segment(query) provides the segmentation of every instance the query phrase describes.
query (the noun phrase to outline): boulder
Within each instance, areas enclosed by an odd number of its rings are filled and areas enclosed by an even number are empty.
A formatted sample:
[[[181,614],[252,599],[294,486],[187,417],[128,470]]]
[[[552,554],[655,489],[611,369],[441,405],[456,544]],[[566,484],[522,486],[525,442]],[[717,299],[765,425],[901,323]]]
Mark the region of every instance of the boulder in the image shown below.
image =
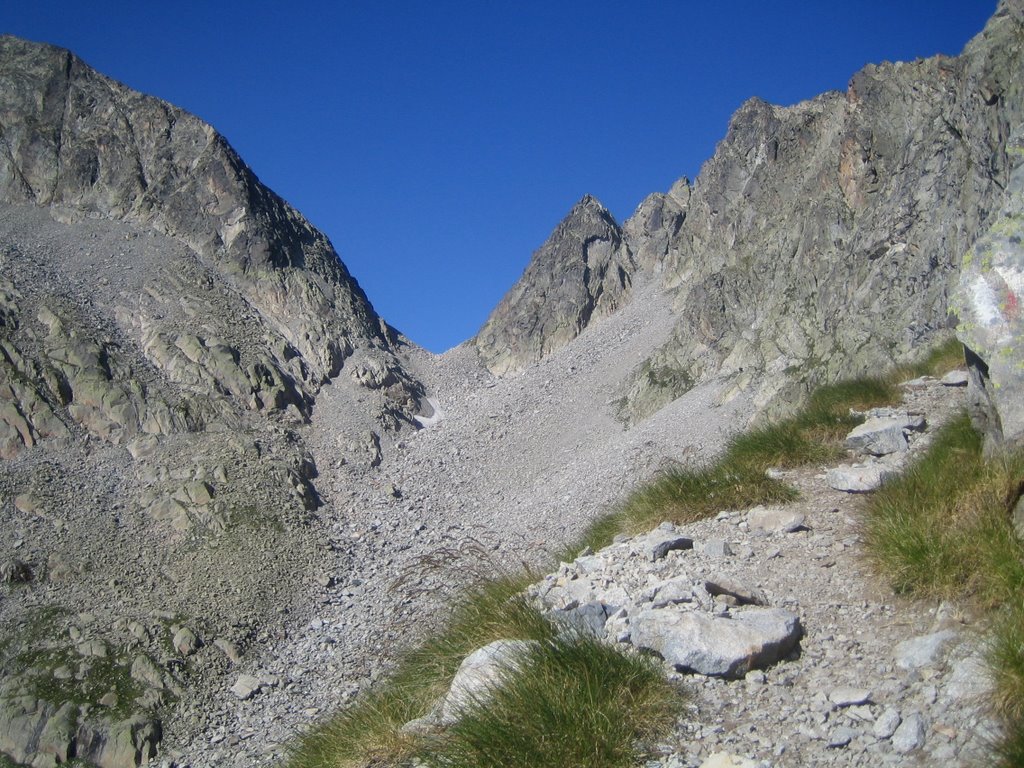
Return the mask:
[[[1019,126],[1010,137],[1006,149],[1012,168],[999,212],[992,219],[988,230],[963,257],[960,280],[952,302],[960,320],[956,334],[965,346],[968,366],[968,407],[974,424],[985,436],[985,452],[1024,444],[1024,345],[1021,341],[1024,330],[1022,307],[1024,300],[1024,126]]]
[[[805,516],[793,510],[785,508],[757,506],[749,510],[747,514],[747,524],[750,529],[767,533],[790,533],[804,528]]]
[[[795,646],[802,634],[799,618],[785,609],[749,609],[730,616],[711,616],[695,611],[681,611],[669,608],[643,610],[632,622],[632,643],[639,648],[656,652],[678,670],[713,676],[740,678],[752,669],[765,667],[781,659]]]
[[[537,641],[511,640],[498,640],[476,650],[463,660],[446,694],[438,700],[430,712],[422,718],[406,723],[402,729],[411,732],[421,732],[450,726],[458,720],[466,709],[476,704],[485,702],[494,688],[500,684],[502,676],[514,671],[531,650],[537,645]]]
[[[242,674],[237,679],[230,689],[232,694],[240,700],[247,700],[260,691],[262,687],[261,681],[257,678],[248,674]]]
[[[830,488],[851,493],[865,493],[877,490],[886,481],[896,477],[898,473],[893,468],[880,464],[872,463],[857,465],[840,465],[829,470],[826,474],[826,483]]]
[[[899,420],[892,418],[872,418],[859,425],[848,434],[845,443],[848,449],[858,452],[880,456],[908,450],[908,444],[904,432],[904,424]]]
[[[897,666],[903,669],[915,669],[936,664],[941,658],[945,650],[958,639],[958,633],[952,630],[944,630],[930,634],[911,638],[901,642],[895,648],[894,655]]]

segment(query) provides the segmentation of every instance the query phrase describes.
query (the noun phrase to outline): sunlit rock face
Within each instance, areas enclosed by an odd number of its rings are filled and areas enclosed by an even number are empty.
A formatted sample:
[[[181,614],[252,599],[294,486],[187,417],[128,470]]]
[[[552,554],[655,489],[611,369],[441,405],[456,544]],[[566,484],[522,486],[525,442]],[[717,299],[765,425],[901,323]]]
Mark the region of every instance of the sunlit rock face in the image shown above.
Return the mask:
[[[1015,167],[1011,173],[1002,208],[986,232],[965,255],[959,287],[955,298],[960,320],[958,335],[968,349],[969,375],[969,397],[972,419],[986,435],[986,450],[990,452],[1004,446],[1021,446],[1024,442],[1024,319],[1022,315],[1024,299],[1024,124],[1015,132],[1008,143],[1008,153]]]

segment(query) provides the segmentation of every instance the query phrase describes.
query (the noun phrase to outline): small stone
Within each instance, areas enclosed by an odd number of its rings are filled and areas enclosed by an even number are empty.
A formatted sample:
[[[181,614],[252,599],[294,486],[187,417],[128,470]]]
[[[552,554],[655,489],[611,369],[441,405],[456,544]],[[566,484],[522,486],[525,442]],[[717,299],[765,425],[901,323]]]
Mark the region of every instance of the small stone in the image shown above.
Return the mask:
[[[663,534],[657,536],[655,531],[647,540],[646,553],[648,559],[652,562],[662,559],[671,551],[688,550],[693,548],[693,541],[691,538],[680,536],[673,534],[665,535]]]
[[[847,448],[853,451],[879,456],[887,455],[893,453],[904,452],[908,450],[908,443],[903,431],[903,424],[901,420],[893,418],[871,418],[854,428],[848,435],[845,442]]]
[[[882,483],[896,476],[896,472],[892,468],[879,464],[872,463],[858,466],[842,465],[828,470],[825,479],[827,485],[832,489],[852,493],[865,493],[873,491],[880,487]]]
[[[923,716],[919,713],[913,713],[903,720],[892,736],[893,749],[900,754],[906,754],[918,749],[924,745],[926,736],[926,730]]]
[[[716,752],[711,755],[700,764],[700,768],[757,768],[757,763],[751,759],[735,755],[725,752]]]
[[[324,573],[316,575],[316,583],[323,588],[328,589],[335,585],[335,578],[331,575]]]
[[[97,639],[84,642],[76,648],[80,656],[103,658],[107,657],[107,647],[102,641]]]
[[[958,638],[958,634],[951,629],[912,638],[899,643],[895,648],[894,655],[896,665],[903,669],[915,669],[936,664],[941,658],[943,651]]]
[[[223,652],[226,657],[234,664],[238,664],[240,661],[240,653],[235,645],[229,641],[223,638],[218,638],[214,640],[213,645]]]
[[[910,389],[924,389],[936,383],[936,378],[929,376],[924,376],[902,382],[899,386]]]
[[[851,686],[841,686],[832,690],[828,696],[830,702],[837,708],[849,707],[869,703],[871,699],[871,691],[867,689],[850,687]]]
[[[172,644],[176,651],[185,656],[193,654],[197,651],[201,643],[197,635],[189,627],[182,627],[173,636]]]
[[[849,745],[852,740],[857,737],[857,731],[847,726],[840,726],[831,733],[829,739],[827,746],[834,749],[839,748],[843,748]]]
[[[940,383],[944,386],[949,387],[966,387],[968,384],[968,373],[964,370],[954,370],[947,373],[940,379]]]
[[[230,690],[232,694],[241,700],[247,700],[257,693],[261,688],[261,683],[259,679],[249,674],[241,674]]]
[[[720,575],[715,575],[704,582],[705,589],[713,596],[725,595],[733,597],[741,605],[754,605],[763,606],[767,604],[767,598],[761,590],[752,588]]]
[[[150,658],[140,653],[134,660],[130,672],[132,679],[145,684],[151,688],[160,689],[164,688],[162,671]]]
[[[873,726],[872,733],[877,740],[884,740],[890,738],[899,726],[901,722],[901,718],[898,712],[892,708],[887,708],[878,718]]]
[[[702,546],[702,553],[707,557],[721,558],[733,555],[733,551],[729,543],[722,539],[707,539]]]
[[[102,697],[101,697],[98,703],[102,706],[107,707],[116,707],[119,699],[114,691],[109,691]]]
[[[770,508],[762,506],[758,506],[749,510],[747,514],[747,523],[750,529],[762,531],[768,533],[790,533],[804,529],[805,516],[787,508]]]
[[[73,677],[73,673],[70,668],[62,664],[53,670],[53,678],[60,680],[68,680]]]

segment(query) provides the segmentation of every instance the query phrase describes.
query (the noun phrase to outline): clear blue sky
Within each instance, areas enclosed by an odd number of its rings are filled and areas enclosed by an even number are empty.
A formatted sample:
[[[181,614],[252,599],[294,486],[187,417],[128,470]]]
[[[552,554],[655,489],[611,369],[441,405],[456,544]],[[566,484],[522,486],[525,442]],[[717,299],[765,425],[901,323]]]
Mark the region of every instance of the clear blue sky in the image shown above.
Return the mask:
[[[866,63],[958,53],[995,10],[995,0],[803,0],[541,1],[357,0],[330,2],[148,2],[11,0],[0,13],[0,31],[68,47],[106,75],[195,112],[225,135],[259,177],[327,234],[380,313],[415,342],[439,352],[473,335],[555,225],[584,193],[594,194],[622,221],[650,191],[664,191],[682,174],[693,178],[725,132],[729,115],[750,95],[787,105],[830,89],[843,89],[851,75]]]

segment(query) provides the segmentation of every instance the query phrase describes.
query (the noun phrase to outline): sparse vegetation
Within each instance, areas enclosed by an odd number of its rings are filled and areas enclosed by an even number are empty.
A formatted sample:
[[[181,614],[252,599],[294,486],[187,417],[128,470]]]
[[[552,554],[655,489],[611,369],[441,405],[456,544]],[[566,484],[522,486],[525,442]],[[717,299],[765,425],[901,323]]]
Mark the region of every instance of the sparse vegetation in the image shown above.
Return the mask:
[[[533,579],[528,573],[519,577],[499,579],[485,583],[465,594],[455,605],[451,619],[443,630],[409,653],[401,660],[394,675],[384,685],[362,697],[350,708],[312,730],[296,747],[290,764],[291,768],[314,768],[330,766],[361,766],[367,764],[394,762],[414,756],[422,746],[422,740],[400,730],[406,722],[424,716],[434,702],[446,689],[463,658],[475,649],[499,639],[520,639],[548,641],[554,638],[554,628],[519,594]]]
[[[954,597],[968,600],[992,615],[988,659],[995,685],[995,704],[1007,727],[998,752],[1003,766],[1017,766],[1024,751],[1024,546],[1013,530],[1012,510],[1024,489],[1024,453],[1018,452],[987,460],[982,457],[982,437],[974,430],[965,414],[942,428],[928,452],[897,480],[880,488],[869,504],[863,529],[870,559],[899,592],[922,597]]]
[[[804,407],[795,415],[753,429],[732,439],[722,457],[703,467],[670,469],[636,490],[613,512],[596,520],[585,532],[576,551],[586,546],[596,549],[608,545],[617,533],[635,533],[651,528],[664,521],[682,524],[709,517],[722,510],[793,501],[797,496],[796,491],[785,483],[767,476],[764,471],[770,467],[789,468],[832,461],[842,456],[844,436],[861,420],[849,411],[894,404],[901,398],[896,378],[860,378],[822,387],[813,392]]]
[[[927,350],[924,356],[916,362],[911,364],[897,367],[889,377],[895,381],[923,376],[940,376],[965,364],[965,357],[963,344],[953,336]]]
[[[651,738],[670,725],[682,699],[679,692],[667,683],[659,666],[648,658],[621,652],[593,638],[576,636],[539,644],[522,664],[527,673],[511,674],[504,680],[491,701],[470,711],[423,752],[428,764],[450,768],[625,768],[636,765],[640,757],[636,746],[638,739]]]

